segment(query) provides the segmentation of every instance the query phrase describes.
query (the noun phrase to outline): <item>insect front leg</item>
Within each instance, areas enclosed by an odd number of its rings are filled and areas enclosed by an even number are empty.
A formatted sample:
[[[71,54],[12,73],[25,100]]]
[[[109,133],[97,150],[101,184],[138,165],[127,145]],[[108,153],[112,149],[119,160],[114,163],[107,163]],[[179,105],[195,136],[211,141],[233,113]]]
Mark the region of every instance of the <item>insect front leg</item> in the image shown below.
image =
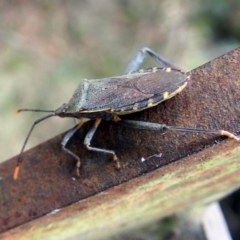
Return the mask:
[[[111,154],[115,163],[116,163],[116,168],[119,169],[120,169],[120,164],[118,160],[117,156],[114,151],[110,150],[104,149],[93,147],[90,146],[91,141],[102,119],[101,118],[97,118],[94,123],[93,127],[90,130],[85,137],[84,142],[84,144],[88,150],[93,151],[107,153]]]
[[[66,147],[66,146],[68,142],[78,129],[86,122],[92,119],[86,118],[81,118],[78,124],[75,126],[68,132],[67,133],[62,140],[61,145],[62,145],[62,149],[73,157],[77,160],[76,167],[76,175],[79,176],[80,176],[79,170],[81,163],[80,158],[74,153],[67,148]]]
[[[140,66],[143,62],[146,57],[146,53],[147,53],[156,61],[165,67],[173,68],[179,70],[181,70],[173,64],[163,58],[155,52],[152,50],[146,47],[144,48],[143,48],[139,51],[137,53],[132,60],[128,66],[125,72],[125,74],[130,74],[138,70]]]

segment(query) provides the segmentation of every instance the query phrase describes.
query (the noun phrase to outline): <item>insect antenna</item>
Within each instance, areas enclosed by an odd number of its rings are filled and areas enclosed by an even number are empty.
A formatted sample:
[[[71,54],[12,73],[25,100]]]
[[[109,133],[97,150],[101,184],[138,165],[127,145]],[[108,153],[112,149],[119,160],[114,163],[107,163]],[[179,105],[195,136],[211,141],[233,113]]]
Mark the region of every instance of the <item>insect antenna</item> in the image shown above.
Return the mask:
[[[18,177],[18,176],[20,165],[21,164],[23,160],[22,155],[29,138],[36,124],[37,124],[50,117],[55,116],[55,111],[51,110],[32,109],[31,109],[20,109],[16,111],[16,115],[17,114],[24,111],[42,112],[51,112],[51,114],[45,116],[35,121],[32,126],[25,140],[20,153],[18,157],[16,167],[15,166],[13,177],[15,181]]]
[[[19,113],[24,111],[39,112],[53,112],[51,113],[56,112],[54,110],[50,110],[36,109],[18,109],[15,113],[15,114],[19,114]]]

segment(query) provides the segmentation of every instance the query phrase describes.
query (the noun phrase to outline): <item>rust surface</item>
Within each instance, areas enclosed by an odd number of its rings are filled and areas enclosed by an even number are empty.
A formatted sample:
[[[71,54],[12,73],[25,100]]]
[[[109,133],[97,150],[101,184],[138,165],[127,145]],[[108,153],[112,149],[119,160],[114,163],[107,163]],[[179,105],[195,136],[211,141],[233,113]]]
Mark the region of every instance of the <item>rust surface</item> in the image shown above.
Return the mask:
[[[115,236],[126,236],[124,233],[129,230],[132,232],[139,232],[139,228],[146,224],[180,211],[187,208],[198,205],[198,212],[200,206],[209,202],[217,200],[240,186],[239,172],[240,164],[240,147],[238,142],[229,140],[222,142],[204,150],[158,169],[129,181],[109,189],[105,191],[61,209],[56,209],[49,214],[29,222],[4,233],[0,234],[0,238],[8,240],[23,239],[100,239],[109,239]]]
[[[156,169],[171,162],[176,161],[210,146],[214,145],[216,140],[220,142],[223,138],[212,135],[196,134],[180,132],[168,132],[164,133],[125,128],[113,123],[103,122],[99,128],[92,142],[92,146],[116,150],[122,164],[122,169],[118,171],[114,169],[114,164],[108,155],[86,151],[82,144],[84,136],[89,128],[89,124],[80,129],[70,143],[70,149],[82,158],[81,179],[74,179],[74,172],[75,160],[61,150],[60,143],[64,133],[26,152],[18,181],[12,180],[12,172],[16,162],[16,157],[0,165],[0,232],[21,224],[59,208],[63,207],[114,186]],[[129,119],[136,119],[167,124],[177,126],[196,127],[206,129],[224,129],[235,133],[239,132],[240,120],[240,82],[239,78],[240,74],[239,64],[240,60],[240,48],[233,51],[191,71],[191,80],[183,92],[175,97],[155,107],[142,112],[126,116]],[[159,153],[163,153],[161,158],[152,156]],[[141,163],[141,157],[149,160]]]

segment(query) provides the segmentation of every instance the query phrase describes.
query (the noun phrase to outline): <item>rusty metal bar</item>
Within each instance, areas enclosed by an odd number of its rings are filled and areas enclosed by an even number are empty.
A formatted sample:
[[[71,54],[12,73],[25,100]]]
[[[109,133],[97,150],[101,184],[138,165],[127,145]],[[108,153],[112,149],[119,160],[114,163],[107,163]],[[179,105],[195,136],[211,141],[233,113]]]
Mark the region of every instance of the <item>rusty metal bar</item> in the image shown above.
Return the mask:
[[[212,135],[172,132],[162,133],[125,128],[112,123],[104,122],[98,130],[91,145],[116,150],[122,164],[122,169],[118,171],[114,169],[114,164],[107,155],[89,152],[82,147],[82,142],[87,130],[90,126],[86,124],[73,139],[69,148],[82,158],[81,179],[74,179],[74,172],[75,163],[71,156],[65,154],[61,149],[60,144],[63,134],[56,137],[28,151],[24,155],[25,160],[20,173],[19,181],[12,180],[12,172],[16,162],[16,157],[0,164],[0,233],[44,215],[56,209],[62,208],[78,201],[147,173],[181,159],[181,168],[185,163],[184,158],[216,144],[216,141],[221,142],[224,138]],[[240,58],[240,47],[198,68],[191,71],[192,78],[187,87],[182,93],[158,106],[126,117],[130,119],[136,119],[179,126],[196,127],[206,129],[224,129],[235,133],[239,132],[240,120],[240,94],[240,70],[239,66]],[[217,150],[222,154],[228,148],[224,147]],[[142,156],[146,159],[151,156],[146,162],[141,161]],[[162,157],[152,156],[162,152]],[[186,161],[189,165],[192,161]],[[230,148],[236,145],[231,145]]]

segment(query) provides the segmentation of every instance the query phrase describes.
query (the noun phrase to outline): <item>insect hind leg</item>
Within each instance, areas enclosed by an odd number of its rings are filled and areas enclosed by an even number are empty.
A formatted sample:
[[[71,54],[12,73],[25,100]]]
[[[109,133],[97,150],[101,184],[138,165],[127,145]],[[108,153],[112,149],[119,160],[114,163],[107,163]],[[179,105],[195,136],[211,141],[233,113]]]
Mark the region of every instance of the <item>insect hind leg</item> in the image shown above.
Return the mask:
[[[93,151],[107,153],[112,155],[113,159],[116,164],[116,168],[119,169],[121,168],[120,165],[119,161],[115,152],[111,150],[98,148],[90,146],[91,141],[102,119],[98,118],[97,118],[94,123],[93,127],[90,130],[85,137],[84,142],[84,144],[88,150]]]
[[[130,74],[138,70],[140,66],[143,62],[146,57],[146,53],[148,53],[154,60],[162,65],[162,66],[176,69],[181,70],[173,64],[166,60],[155,52],[149,48],[145,47],[138,51],[128,66],[125,72],[125,74]]]
[[[214,134],[231,138],[237,141],[240,141],[240,138],[232,133],[225,130],[208,130],[195,128],[191,128],[174,126],[170,126],[163,124],[154,123],[150,122],[139,121],[131,120],[123,120],[116,122],[119,124],[128,127],[140,129],[151,130],[161,131],[164,130],[171,130],[187,132],[199,133],[208,134]]]

